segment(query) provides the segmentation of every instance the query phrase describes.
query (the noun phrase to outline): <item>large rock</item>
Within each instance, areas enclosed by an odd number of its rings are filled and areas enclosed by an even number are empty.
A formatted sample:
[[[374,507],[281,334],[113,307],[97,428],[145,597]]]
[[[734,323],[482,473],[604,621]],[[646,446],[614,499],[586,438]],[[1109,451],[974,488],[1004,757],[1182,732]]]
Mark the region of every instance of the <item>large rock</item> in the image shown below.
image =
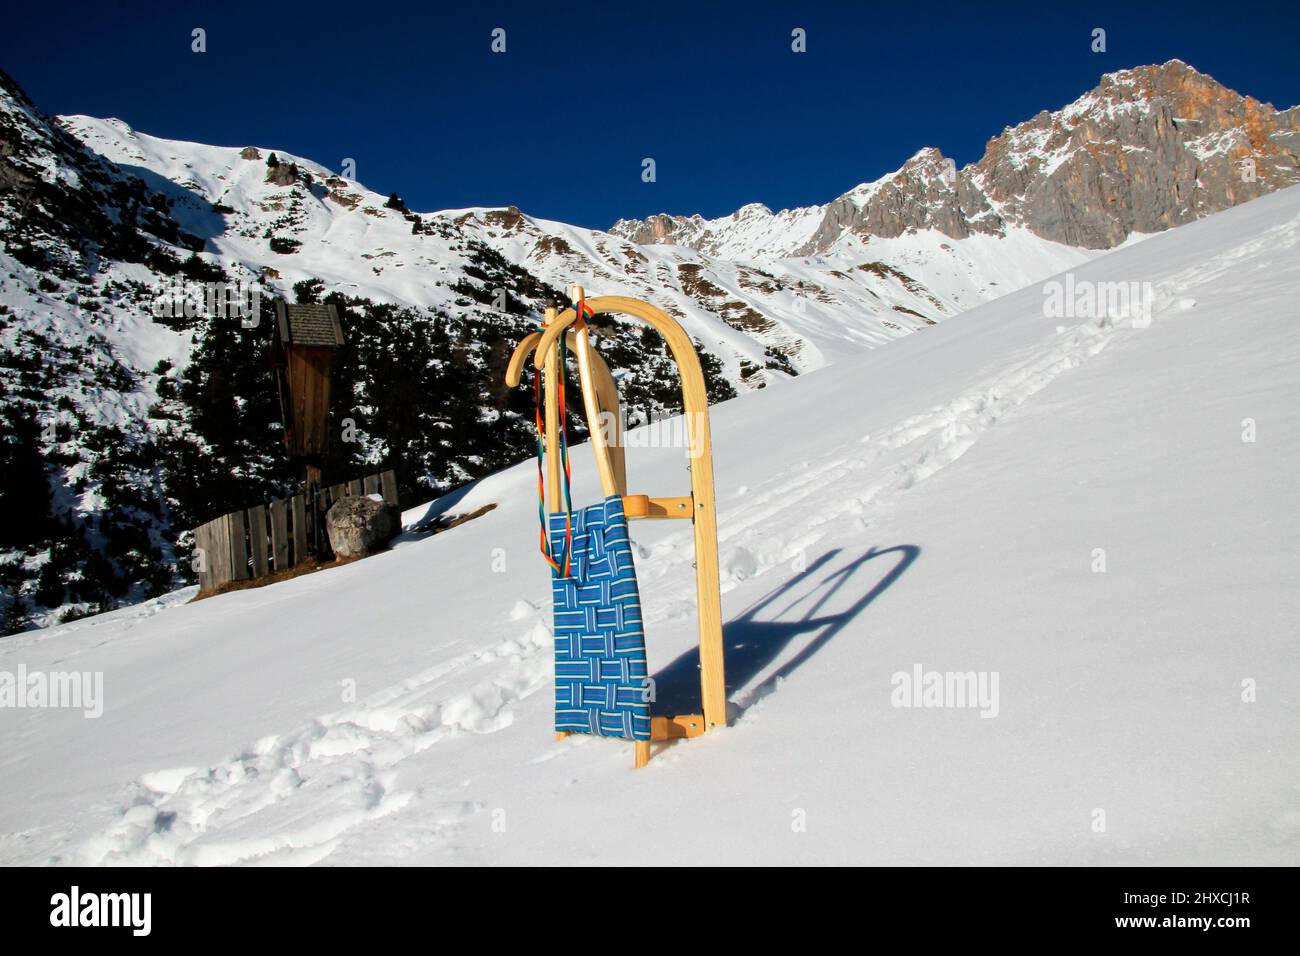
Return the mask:
[[[362,557],[383,549],[400,528],[400,520],[395,508],[374,497],[362,496],[341,498],[327,511],[325,523],[330,545],[336,557],[345,558]]]

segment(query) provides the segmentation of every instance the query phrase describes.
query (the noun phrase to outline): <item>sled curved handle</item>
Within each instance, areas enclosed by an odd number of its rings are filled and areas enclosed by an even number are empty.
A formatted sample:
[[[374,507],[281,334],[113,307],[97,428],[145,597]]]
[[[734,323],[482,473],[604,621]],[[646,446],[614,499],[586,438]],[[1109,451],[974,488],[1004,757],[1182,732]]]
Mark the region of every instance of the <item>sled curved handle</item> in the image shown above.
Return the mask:
[[[660,309],[642,300],[618,296],[601,296],[586,301],[594,314],[613,313],[629,315],[642,320],[658,331],[665,340],[678,369],[681,380],[689,446],[703,460],[709,488],[710,508],[712,500],[711,440],[709,431],[707,391],[700,362],[690,338],[677,322]],[[604,465],[609,450],[603,433],[598,434],[601,410],[618,412],[617,391],[604,363],[587,342],[585,329],[581,329],[572,341],[578,359],[589,426],[592,430],[598,466]],[[576,311],[570,307],[550,320],[533,347],[536,367],[541,371],[549,351],[554,348],[560,334],[573,335],[570,327],[577,319]],[[602,466],[602,484],[607,494],[626,494],[625,466],[620,460],[619,480],[608,482]],[[615,458],[622,459],[622,442],[618,439]],[[528,338],[516,350],[516,356],[527,349]],[[593,408],[592,399],[598,396],[601,408]],[[575,297],[581,296],[581,288],[574,286]],[[590,382],[594,368],[596,383]]]
[[[578,359],[583,400],[602,487],[606,495],[626,496],[626,461],[621,439],[620,407],[616,383],[606,363],[587,338],[585,330],[567,329],[566,344]],[[534,331],[522,340],[512,354],[506,372],[506,384],[515,388],[522,380],[523,366],[542,340],[542,332]],[[538,368],[544,367],[546,352],[538,352]]]
[[[542,333],[538,331],[532,331],[515,347],[508,364],[506,374],[506,383],[512,387],[518,386],[522,380],[523,367],[529,356],[533,353],[542,337]],[[575,336],[570,332],[566,337],[566,345],[573,348]]]

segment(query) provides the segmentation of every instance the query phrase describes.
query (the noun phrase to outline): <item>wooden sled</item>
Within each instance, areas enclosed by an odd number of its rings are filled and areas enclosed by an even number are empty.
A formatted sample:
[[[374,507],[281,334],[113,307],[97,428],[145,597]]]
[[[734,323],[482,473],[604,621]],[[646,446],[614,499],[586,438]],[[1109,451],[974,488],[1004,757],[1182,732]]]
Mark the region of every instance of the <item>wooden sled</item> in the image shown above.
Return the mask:
[[[690,461],[691,494],[672,498],[628,493],[619,398],[610,370],[590,342],[585,325],[571,328],[578,316],[574,308],[545,310],[545,330],[531,333],[514,349],[505,379],[511,387],[519,385],[528,355],[533,354],[537,373],[543,375],[548,511],[563,510],[557,388],[561,334],[577,360],[584,409],[602,488],[606,496],[620,495],[627,519],[684,519],[693,521],[698,614],[702,713],[651,717],[651,741],[635,741],[635,767],[643,767],[649,761],[651,742],[701,735],[712,726],[726,726],[726,700],[711,442],[705,381],[693,344],[679,323],[657,307],[635,298],[604,296],[586,300],[593,313],[630,315],[647,323],[664,337],[681,377],[689,447],[696,452]],[[570,292],[575,304],[583,299],[583,289],[575,285]],[[612,415],[612,428],[602,428],[602,415]]]

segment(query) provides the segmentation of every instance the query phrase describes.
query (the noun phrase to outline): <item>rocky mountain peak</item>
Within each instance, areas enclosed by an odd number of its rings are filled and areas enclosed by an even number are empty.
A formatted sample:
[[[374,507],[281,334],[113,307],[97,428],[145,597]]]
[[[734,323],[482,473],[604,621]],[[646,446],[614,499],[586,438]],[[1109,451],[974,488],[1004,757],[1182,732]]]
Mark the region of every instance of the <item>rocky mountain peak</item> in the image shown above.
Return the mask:
[[[610,232],[624,237],[635,243],[642,244],[691,244],[687,242],[678,243],[678,240],[689,232],[690,226],[703,221],[698,214],[691,216],[677,216],[666,214],[656,214],[641,220],[620,219],[611,227]]]
[[[807,255],[824,253],[847,238],[890,238],[929,228],[956,239],[979,233],[1003,236],[1011,227],[1022,227],[1043,238],[1087,249],[1110,249],[1135,232],[1158,232],[1300,181],[1300,106],[1282,110],[1234,91],[1178,59],[1105,74],[1095,88],[1056,112],[1044,111],[990,139],[980,161],[960,170],[935,147],[921,148],[896,171],[852,189],[816,212],[820,220],[814,231],[792,228],[790,241],[782,242],[766,232],[762,237],[767,254]],[[699,217],[662,216],[618,222],[612,231],[641,243],[670,242],[703,250],[736,245],[720,232],[730,220],[742,219],[745,207],[734,216],[712,221],[701,230]],[[809,209],[781,213],[797,222]]]
[[[1297,129],[1297,111],[1282,112],[1232,90],[1176,59],[1162,65],[1144,66],[1105,75],[1095,89],[1055,113],[1043,113],[990,141],[984,157],[968,173],[989,205],[1007,222],[1024,226],[1043,237],[1087,248],[1111,248],[1135,232],[1157,232],[1300,181],[1295,145],[1284,135]]]

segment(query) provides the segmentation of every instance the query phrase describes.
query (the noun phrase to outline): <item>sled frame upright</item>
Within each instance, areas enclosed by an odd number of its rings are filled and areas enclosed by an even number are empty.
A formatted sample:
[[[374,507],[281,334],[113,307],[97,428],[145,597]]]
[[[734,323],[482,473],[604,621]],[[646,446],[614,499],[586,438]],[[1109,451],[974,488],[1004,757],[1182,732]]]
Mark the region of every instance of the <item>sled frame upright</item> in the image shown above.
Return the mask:
[[[702,368],[690,338],[677,321],[652,304],[631,297],[601,296],[585,300],[593,315],[614,314],[635,317],[655,329],[664,339],[680,374],[690,458],[690,494],[681,498],[628,494],[620,402],[615,381],[603,359],[589,341],[585,323],[573,328],[578,317],[575,308],[546,309],[544,329],[530,333],[514,350],[507,369],[506,384],[517,387],[530,353],[537,373],[543,376],[548,511],[563,511],[558,386],[564,371],[559,365],[561,335],[577,359],[585,415],[602,488],[606,496],[620,495],[628,519],[680,519],[693,521],[702,714],[652,716],[651,741],[636,741],[635,767],[643,767],[649,761],[651,742],[699,735],[713,727],[726,725],[726,696],[717,541],[717,526],[707,394]],[[581,286],[573,286],[570,297],[575,305],[585,297]]]

